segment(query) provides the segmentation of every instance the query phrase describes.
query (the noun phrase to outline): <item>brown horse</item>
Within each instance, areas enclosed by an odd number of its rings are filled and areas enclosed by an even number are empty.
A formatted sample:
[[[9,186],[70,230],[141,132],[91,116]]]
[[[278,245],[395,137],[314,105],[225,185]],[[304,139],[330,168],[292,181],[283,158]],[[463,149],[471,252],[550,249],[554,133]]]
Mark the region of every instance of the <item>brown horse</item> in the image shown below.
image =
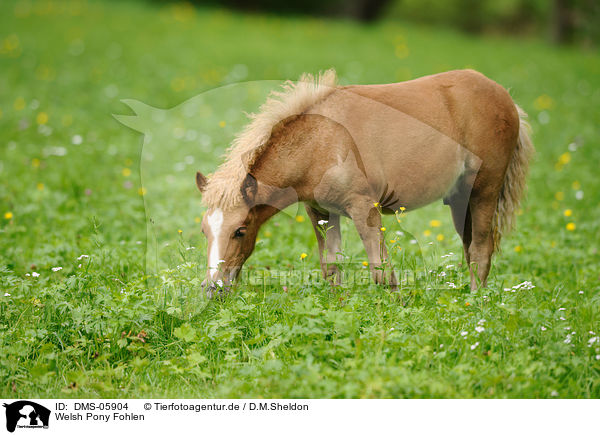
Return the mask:
[[[253,250],[259,229],[270,217],[291,204],[302,201],[315,229],[324,277],[340,282],[340,273],[335,264],[341,245],[340,216],[351,217],[365,246],[371,272],[376,283],[397,284],[396,276],[388,264],[381,228],[381,214],[414,209],[440,199],[450,206],[456,230],[463,240],[464,252],[470,270],[472,291],[486,284],[492,254],[498,247],[502,234],[510,229],[524,189],[529,160],[533,152],[526,115],[515,103],[504,88],[477,72],[470,70],[451,71],[396,84],[337,86],[335,72],[330,70],[315,78],[306,74],[296,83],[287,82],[282,92],[274,92],[233,143],[223,164],[208,178],[197,172],[196,182],[208,210],[202,223],[202,230],[208,240],[208,269],[205,283],[209,295],[232,282]],[[330,230],[325,241],[318,226],[320,220],[327,220]]]

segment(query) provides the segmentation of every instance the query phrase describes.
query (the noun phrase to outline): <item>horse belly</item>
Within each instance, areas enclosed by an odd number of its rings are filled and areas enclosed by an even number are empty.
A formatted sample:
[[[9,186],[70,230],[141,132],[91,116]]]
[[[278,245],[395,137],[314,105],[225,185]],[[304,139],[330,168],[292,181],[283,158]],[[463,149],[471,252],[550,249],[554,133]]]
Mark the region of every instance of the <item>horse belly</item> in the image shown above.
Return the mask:
[[[425,137],[415,138],[411,141],[403,140],[393,146],[384,146],[381,155],[380,164],[383,169],[383,180],[374,179],[376,190],[386,189],[394,193],[387,202],[396,209],[402,206],[410,210],[421,207],[446,196],[453,190],[458,181],[465,172],[468,151],[458,144],[446,137],[436,138],[426,135]]]

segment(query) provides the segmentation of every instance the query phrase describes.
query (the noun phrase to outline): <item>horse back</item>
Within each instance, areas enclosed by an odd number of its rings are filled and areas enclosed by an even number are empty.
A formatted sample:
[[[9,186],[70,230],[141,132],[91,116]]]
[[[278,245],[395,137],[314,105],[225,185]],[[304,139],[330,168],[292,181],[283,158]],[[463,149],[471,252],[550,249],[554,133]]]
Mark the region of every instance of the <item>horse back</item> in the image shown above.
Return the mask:
[[[357,85],[341,87],[340,90],[353,93],[377,101],[417,119],[448,136],[482,158],[488,155],[487,147],[495,148],[499,145],[510,146],[515,142],[519,128],[519,117],[514,103],[507,90],[481,73],[469,69],[451,71],[427,76],[405,82],[377,85]]]

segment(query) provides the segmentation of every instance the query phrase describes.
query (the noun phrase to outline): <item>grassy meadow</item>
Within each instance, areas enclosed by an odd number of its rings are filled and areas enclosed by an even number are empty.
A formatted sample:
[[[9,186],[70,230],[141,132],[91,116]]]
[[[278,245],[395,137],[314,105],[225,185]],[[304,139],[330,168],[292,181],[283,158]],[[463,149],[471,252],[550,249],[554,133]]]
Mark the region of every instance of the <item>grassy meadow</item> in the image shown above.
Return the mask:
[[[0,1],[0,397],[108,397],[481,398],[600,398],[600,177],[600,58],[596,53],[500,36],[472,37],[444,30],[386,21],[369,26],[343,21],[241,14],[217,9],[197,9],[178,3],[95,1],[18,1]],[[349,282],[334,290],[318,276],[318,254],[314,234],[302,206],[277,215],[262,228],[256,250],[245,268],[252,275],[223,300],[207,300],[199,288],[206,269],[206,246],[198,225],[203,212],[194,182],[195,171],[211,172],[245,119],[243,112],[256,110],[268,92],[284,80],[335,66],[342,83],[387,83],[458,68],[475,68],[506,87],[530,116],[537,152],[529,178],[529,191],[514,232],[504,239],[502,252],[495,257],[488,288],[471,294],[459,239],[453,229],[449,211],[441,202],[402,216],[383,218],[394,265],[404,279],[399,295],[367,282]],[[366,256],[351,221],[343,220],[345,269],[361,272]]]

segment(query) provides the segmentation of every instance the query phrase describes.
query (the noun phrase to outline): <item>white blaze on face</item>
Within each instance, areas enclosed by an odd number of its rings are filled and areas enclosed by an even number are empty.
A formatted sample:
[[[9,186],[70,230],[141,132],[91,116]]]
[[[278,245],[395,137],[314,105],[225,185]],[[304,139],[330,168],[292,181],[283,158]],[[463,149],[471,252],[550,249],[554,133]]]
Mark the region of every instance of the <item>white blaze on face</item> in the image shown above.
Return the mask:
[[[219,238],[223,222],[223,215],[222,210],[217,208],[211,214],[207,216],[207,220],[212,236],[212,244],[209,253],[208,265],[211,278],[214,277],[218,270],[219,263],[223,261],[220,257],[219,246]]]

